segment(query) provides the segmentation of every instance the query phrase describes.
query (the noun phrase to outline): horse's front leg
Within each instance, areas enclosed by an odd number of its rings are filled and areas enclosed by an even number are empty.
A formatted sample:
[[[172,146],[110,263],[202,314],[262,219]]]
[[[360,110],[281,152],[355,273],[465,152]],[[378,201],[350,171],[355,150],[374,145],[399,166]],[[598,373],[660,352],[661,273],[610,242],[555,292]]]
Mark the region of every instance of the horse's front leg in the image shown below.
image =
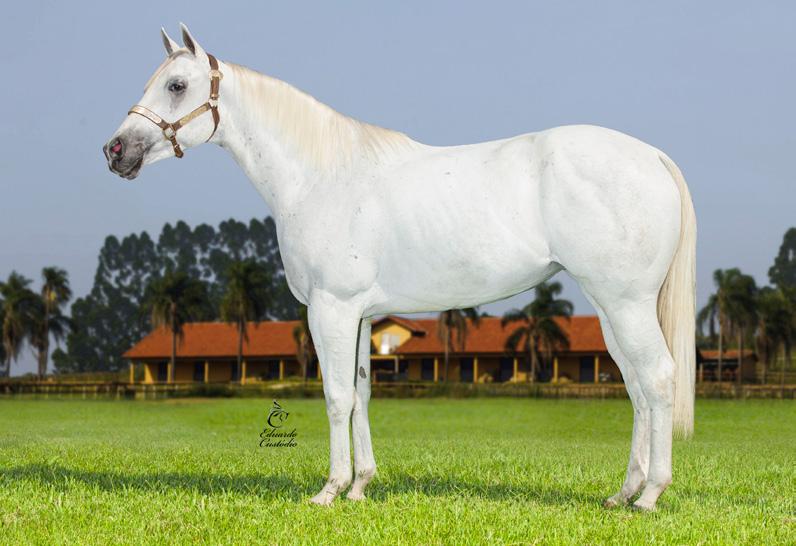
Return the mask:
[[[340,300],[325,292],[316,291],[311,298],[308,313],[309,324],[321,368],[323,384],[330,429],[330,471],[328,480],[320,492],[310,500],[318,505],[329,505],[343,491],[350,485],[352,477],[349,434],[349,426],[355,399],[354,379],[358,329],[361,317],[361,308],[354,303]]]
[[[353,500],[364,500],[364,489],[376,473],[376,464],[372,449],[368,412],[368,407],[371,391],[370,383],[371,379],[370,354],[371,319],[367,318],[362,318],[359,331],[358,352],[356,367],[355,398],[352,421],[352,434],[354,446],[354,457],[355,471],[354,482],[346,497]]]

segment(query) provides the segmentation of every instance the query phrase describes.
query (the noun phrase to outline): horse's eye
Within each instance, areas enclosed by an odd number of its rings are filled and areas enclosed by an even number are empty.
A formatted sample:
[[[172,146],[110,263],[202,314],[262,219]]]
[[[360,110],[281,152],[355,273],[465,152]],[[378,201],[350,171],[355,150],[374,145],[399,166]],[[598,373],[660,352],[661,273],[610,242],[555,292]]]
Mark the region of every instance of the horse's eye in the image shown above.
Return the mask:
[[[168,86],[168,91],[175,94],[180,93],[184,91],[186,87],[184,83],[177,81],[173,82],[171,82]]]

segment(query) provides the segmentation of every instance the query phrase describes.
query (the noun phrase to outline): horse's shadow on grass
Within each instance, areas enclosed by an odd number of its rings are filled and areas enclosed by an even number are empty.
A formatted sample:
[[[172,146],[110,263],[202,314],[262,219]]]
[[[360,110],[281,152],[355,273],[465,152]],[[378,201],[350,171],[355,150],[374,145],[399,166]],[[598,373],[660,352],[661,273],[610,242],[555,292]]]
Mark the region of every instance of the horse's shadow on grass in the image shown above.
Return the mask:
[[[55,488],[60,491],[68,491],[79,485],[111,492],[135,491],[166,492],[172,490],[193,491],[203,495],[237,494],[258,497],[264,500],[273,499],[293,500],[297,502],[307,499],[319,490],[323,484],[322,478],[305,481],[297,481],[292,477],[282,474],[272,475],[266,474],[228,475],[204,473],[145,473],[83,470],[58,465],[30,464],[0,470],[0,487],[19,482],[36,482]],[[385,482],[377,480],[368,487],[368,498],[377,502],[386,500],[394,496],[414,494],[430,497],[468,497],[499,501],[535,502],[551,505],[598,504],[602,499],[594,495],[557,489],[555,483],[549,488],[530,488],[517,485],[480,483],[433,475],[423,476],[398,475]]]

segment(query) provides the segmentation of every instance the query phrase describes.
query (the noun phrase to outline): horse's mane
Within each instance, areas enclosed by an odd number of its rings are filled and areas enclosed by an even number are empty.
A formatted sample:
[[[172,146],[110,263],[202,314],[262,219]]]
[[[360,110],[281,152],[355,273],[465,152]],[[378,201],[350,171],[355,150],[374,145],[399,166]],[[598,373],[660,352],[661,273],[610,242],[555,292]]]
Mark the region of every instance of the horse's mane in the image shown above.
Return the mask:
[[[280,134],[295,151],[317,168],[324,171],[344,167],[363,157],[377,162],[386,160],[405,150],[418,146],[417,142],[400,132],[361,122],[338,112],[309,95],[285,82],[262,74],[242,66],[226,62],[227,66],[233,71],[240,95],[251,115],[259,122]]]

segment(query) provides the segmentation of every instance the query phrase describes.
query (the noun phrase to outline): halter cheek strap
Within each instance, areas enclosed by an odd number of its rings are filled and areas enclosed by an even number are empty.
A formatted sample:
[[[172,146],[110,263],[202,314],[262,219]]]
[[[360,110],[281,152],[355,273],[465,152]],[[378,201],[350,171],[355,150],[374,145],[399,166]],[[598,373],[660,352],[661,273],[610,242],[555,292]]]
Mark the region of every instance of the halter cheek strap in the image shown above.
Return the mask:
[[[171,142],[176,158],[182,158],[184,154],[176,138],[178,130],[207,111],[211,112],[214,124],[213,130],[207,141],[211,139],[217,130],[220,119],[218,104],[220,84],[223,75],[219,70],[218,62],[213,55],[207,54],[211,69],[209,75],[211,80],[210,87],[210,95],[208,101],[173,123],[169,123],[147,108],[140,105],[134,105],[127,114],[138,114],[149,120],[161,128],[164,138]]]

